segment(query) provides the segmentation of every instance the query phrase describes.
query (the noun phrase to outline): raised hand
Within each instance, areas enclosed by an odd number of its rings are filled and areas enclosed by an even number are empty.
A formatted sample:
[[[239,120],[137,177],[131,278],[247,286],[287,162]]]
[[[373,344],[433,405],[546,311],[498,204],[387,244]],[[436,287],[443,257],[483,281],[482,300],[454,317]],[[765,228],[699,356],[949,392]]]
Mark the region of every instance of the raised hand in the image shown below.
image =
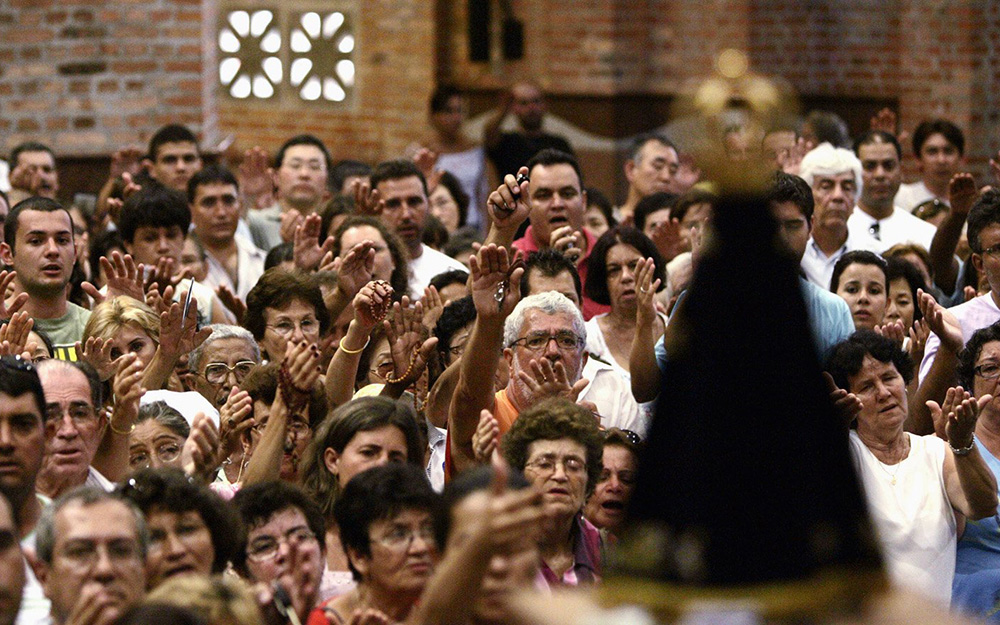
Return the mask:
[[[566,225],[555,229],[550,235],[550,247],[562,253],[567,259],[576,264],[583,255],[586,244],[585,235],[580,231],[575,231],[571,225]]]
[[[500,437],[499,424],[497,420],[489,410],[482,409],[480,420],[472,439],[472,445],[474,454],[476,461],[484,464],[489,462],[493,453],[498,447],[498,442]]]
[[[670,261],[685,250],[686,242],[682,235],[683,229],[679,220],[675,218],[671,218],[660,223],[654,228],[651,238],[661,255],[666,261]]]
[[[146,153],[140,147],[130,146],[117,150],[112,154],[110,170],[110,178],[116,178],[127,173],[131,176],[135,176],[139,174],[142,169],[141,163]]]
[[[24,310],[13,315],[9,321],[0,326],[0,342],[6,342],[12,354],[19,354],[26,350],[31,329],[32,329],[34,320]]]
[[[165,354],[171,357],[176,358],[183,354],[189,353],[207,339],[212,332],[210,328],[197,329],[197,300],[193,299],[186,318],[182,318],[183,308],[179,302],[172,303],[167,310],[160,315],[160,342],[159,349]],[[186,291],[182,293],[182,297],[186,297]]]
[[[373,312],[387,309],[391,304],[392,291],[379,281],[372,281],[362,287],[353,300],[354,318],[369,335],[371,331],[380,321],[381,317]]]
[[[176,288],[180,282],[191,278],[190,270],[186,268],[175,274],[175,269],[177,264],[173,258],[167,257],[161,257],[147,280],[147,289],[155,285],[165,297],[168,286]]]
[[[234,315],[238,324],[242,324],[247,311],[247,307],[243,300],[225,285],[219,285],[216,290],[216,294],[221,303]]]
[[[964,347],[964,339],[960,325],[956,318],[936,301],[932,296],[921,289],[917,290],[917,304],[930,331],[934,332],[940,340],[942,347],[956,354]]]
[[[270,167],[270,158],[266,150],[259,146],[255,146],[246,151],[238,170],[239,189],[248,202],[248,206],[260,209],[270,206],[274,200],[274,192],[273,171]]]
[[[420,301],[410,307],[408,296],[403,296],[402,301],[394,303],[391,313],[383,323],[390,346],[390,351],[394,366],[394,371],[391,379],[386,379],[387,383],[396,384],[407,387],[413,384],[422,374],[438,341],[437,337],[424,338],[427,333],[422,324],[423,310]]]
[[[655,273],[655,263],[653,258],[647,258],[639,261],[636,270],[637,325],[654,324],[657,318],[656,295],[661,283],[660,279],[652,280]]]
[[[281,213],[280,220],[280,237],[284,243],[294,242],[294,238],[296,229],[303,222],[304,218],[300,211],[296,209],[289,209]]]
[[[435,167],[438,161],[439,154],[427,148],[420,148],[414,155],[412,159],[416,166],[424,175],[428,182],[428,193],[432,192],[440,178],[440,169],[437,174],[434,185],[430,184],[431,179],[435,177]]]
[[[28,293],[20,293],[10,301],[9,306],[7,302],[8,294],[12,292],[15,279],[16,279],[16,271],[0,271],[0,318],[10,318],[26,304],[29,298]]]
[[[973,176],[968,173],[956,173],[949,182],[948,190],[949,202],[952,215],[956,216],[967,217],[979,194]]]
[[[82,360],[90,364],[98,372],[99,378],[103,381],[109,380],[115,374],[116,368],[116,362],[111,358],[112,342],[99,337],[91,336],[82,344],[78,341],[75,345],[75,350],[78,357]]]
[[[445,305],[436,287],[432,285],[424,288],[424,297],[420,300],[424,310],[423,325],[429,332],[433,332],[437,322],[440,318],[443,312]]]
[[[478,315],[483,318],[506,318],[513,310],[520,298],[520,281],[525,270],[521,267],[510,265],[506,248],[490,244],[480,248],[477,254],[470,259],[470,267],[472,278],[471,286],[473,299]],[[502,297],[498,303],[497,295],[502,285]]]
[[[833,403],[836,410],[846,424],[850,424],[858,415],[863,410],[863,405],[860,399],[856,395],[838,387],[830,374],[824,371],[823,376],[828,389],[830,398]]]
[[[558,361],[553,365],[547,357],[538,359],[532,359],[529,363],[530,372],[522,370],[517,372],[518,377],[524,384],[527,389],[531,404],[545,398],[558,396],[566,398],[574,402],[585,387],[589,384],[589,380],[582,378],[575,383],[571,383],[568,376],[563,363]]]
[[[98,305],[107,299],[125,295],[139,301],[145,301],[144,280],[144,268],[142,264],[136,264],[130,254],[123,255],[116,250],[111,252],[111,258],[102,256],[99,260],[107,278],[107,292],[103,295],[91,282],[84,282],[81,287],[93,300]]]
[[[187,475],[201,478],[208,481],[217,468],[223,457],[220,433],[212,420],[200,411],[194,417],[189,435],[183,446],[181,456],[181,466]]]
[[[921,361],[925,350],[926,341],[930,332],[930,327],[926,320],[922,319],[914,322],[913,326],[909,330],[910,343],[908,349],[909,354],[914,364],[918,368]]]
[[[894,111],[887,107],[882,109],[870,119],[870,128],[874,131],[880,131],[889,133],[895,136],[897,133],[897,117]]]
[[[891,340],[896,344],[897,348],[902,349],[903,344],[906,331],[901,321],[891,321],[883,325],[877,325],[873,328],[878,334]]]
[[[310,393],[319,377],[321,369],[319,365],[320,352],[318,346],[304,341],[297,343],[288,340],[282,366],[288,373],[288,381],[294,386],[293,390],[302,395]],[[285,398],[287,403],[292,398]]]
[[[321,245],[319,240],[322,223],[322,219],[319,214],[313,213],[306,217],[295,227],[293,246],[293,259],[297,268],[306,271],[312,271],[316,269],[325,255],[331,252],[336,243],[335,237],[328,237]]]
[[[146,294],[145,301],[156,313],[161,314],[168,311],[173,299],[174,287],[171,285],[167,286],[162,296],[158,285],[154,282],[148,288]]]
[[[946,439],[952,447],[960,449],[970,447],[973,443],[973,436],[980,411],[994,398],[988,394],[977,399],[973,397],[963,397],[961,401],[956,401],[953,410],[947,413],[947,420],[945,428]]]
[[[252,416],[253,403],[249,394],[235,386],[231,390],[224,405],[220,408],[220,422],[219,431],[220,445],[222,449],[222,457],[227,457],[240,448],[240,440],[243,433],[254,425],[255,421]]]
[[[371,187],[369,183],[360,180],[356,180],[350,184],[355,202],[355,208],[359,214],[376,216],[380,215],[384,207],[384,202],[381,198],[378,190]]]
[[[332,270],[338,274],[338,288],[349,299],[354,297],[364,285],[371,281],[374,273],[374,261],[376,252],[374,242],[366,240],[355,245],[340,257],[333,259]]]
[[[807,152],[815,146],[809,146],[805,139],[800,137],[790,150],[780,152],[777,157],[778,164],[783,172],[794,175],[798,175],[801,167],[801,162]]]
[[[501,230],[516,230],[524,220],[528,218],[530,210],[528,203],[528,190],[529,184],[527,177],[529,171],[527,167],[521,167],[518,172],[518,176],[523,176],[523,182],[519,184],[516,177],[510,174],[506,175],[501,185],[488,196],[487,202],[488,214],[495,227]]]
[[[144,365],[133,351],[116,359],[116,371],[113,384],[114,398],[114,409],[111,422],[112,430],[116,432],[127,432],[134,424],[138,416],[140,398],[147,390],[141,386],[141,382],[144,372]]]
[[[955,412],[957,406],[966,400],[970,399],[972,395],[960,386],[949,388],[946,393],[945,398],[943,403],[939,405],[936,401],[930,400],[925,403],[930,412],[936,435],[944,440],[949,440],[947,433],[948,416]]]

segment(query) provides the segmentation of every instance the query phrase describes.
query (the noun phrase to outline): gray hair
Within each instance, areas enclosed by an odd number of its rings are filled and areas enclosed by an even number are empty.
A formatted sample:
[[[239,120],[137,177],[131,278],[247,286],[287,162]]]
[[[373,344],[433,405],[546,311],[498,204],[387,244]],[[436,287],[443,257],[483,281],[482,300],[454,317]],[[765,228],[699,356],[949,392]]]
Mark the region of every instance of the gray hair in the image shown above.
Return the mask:
[[[203,355],[206,349],[213,343],[219,340],[231,338],[243,339],[252,349],[255,361],[259,364],[261,360],[260,349],[252,334],[243,327],[224,324],[214,324],[206,327],[213,329],[208,338],[199,346],[190,352],[188,363],[189,370],[197,372],[201,369]]]
[[[828,143],[822,143],[804,156],[801,162],[799,175],[812,187],[816,176],[833,176],[849,172],[853,174],[856,188],[856,197],[860,197],[862,188],[862,164],[853,151],[843,148],[835,147]]]
[[[587,337],[587,333],[583,316],[575,304],[564,295],[555,291],[548,291],[525,297],[519,302],[505,322],[503,341],[505,347],[510,347],[519,337],[528,311],[537,309],[549,315],[560,314],[569,314],[572,319],[573,331],[585,342]]]
[[[149,420],[154,420],[179,436],[186,439],[190,433],[190,425],[181,413],[172,407],[166,401],[158,400],[140,406],[136,422],[137,424]]]
[[[135,520],[141,558],[145,560],[149,542],[149,534],[147,524],[143,514],[136,505],[116,494],[107,492],[100,488],[92,486],[80,486],[60,496],[50,505],[44,508],[38,523],[36,533],[36,554],[40,560],[50,565],[52,564],[56,539],[55,532],[55,521],[59,512],[68,505],[76,503],[85,507],[109,501],[120,503],[130,510]]]

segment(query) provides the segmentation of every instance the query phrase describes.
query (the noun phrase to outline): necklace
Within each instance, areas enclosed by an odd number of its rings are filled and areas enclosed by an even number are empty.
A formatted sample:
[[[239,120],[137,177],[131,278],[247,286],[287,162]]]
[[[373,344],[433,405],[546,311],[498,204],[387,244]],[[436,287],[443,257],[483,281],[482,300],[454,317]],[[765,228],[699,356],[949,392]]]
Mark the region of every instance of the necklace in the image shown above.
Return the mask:
[[[902,461],[908,457],[909,447],[909,440],[907,437],[904,450],[898,461],[894,464],[895,470],[889,471],[886,467],[886,463],[882,462],[880,458],[872,452],[872,455],[875,457],[879,467],[890,479],[890,485],[895,486],[897,481],[896,476],[900,468]]]

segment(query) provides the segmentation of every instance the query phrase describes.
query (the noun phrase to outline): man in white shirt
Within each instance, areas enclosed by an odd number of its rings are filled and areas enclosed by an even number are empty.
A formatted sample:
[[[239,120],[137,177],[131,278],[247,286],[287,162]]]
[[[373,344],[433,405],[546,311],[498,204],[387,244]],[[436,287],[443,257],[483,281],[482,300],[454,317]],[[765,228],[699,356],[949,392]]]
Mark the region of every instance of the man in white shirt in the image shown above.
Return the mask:
[[[411,276],[409,285],[411,298],[419,299],[434,276],[452,269],[468,270],[462,263],[423,244],[422,240],[429,208],[427,186],[425,177],[412,161],[400,159],[382,162],[376,166],[370,177],[371,188],[379,194],[379,216],[383,223],[399,237],[406,247],[410,258],[409,265]]]
[[[895,204],[906,211],[910,211],[920,203],[930,199],[935,198],[947,204],[949,200],[948,193],[948,186],[951,179],[958,171],[964,160],[964,137],[962,132],[955,124],[943,119],[922,122],[913,133],[913,151],[918,160],[921,179],[913,183],[902,184],[895,198]]]
[[[917,243],[929,251],[936,227],[893,204],[901,183],[901,147],[896,137],[887,132],[874,130],[866,133],[857,140],[854,148],[862,166],[862,187],[858,203],[847,222],[849,230],[860,235],[867,234],[880,242],[880,252],[900,243]]]
[[[202,244],[206,253],[207,276],[204,283],[214,290],[224,286],[245,301],[247,294],[263,273],[266,254],[249,241],[236,234],[241,209],[237,178],[225,167],[213,165],[201,170],[190,179],[187,189],[194,234]]]
[[[801,163],[800,175],[812,189],[815,203],[811,233],[800,265],[808,280],[825,289],[829,289],[834,266],[839,258],[846,252],[858,249],[879,252],[878,242],[865,233],[850,232],[847,223],[862,185],[860,160],[848,149],[834,147],[828,143],[823,143],[806,154]]]
[[[990,286],[990,292],[949,309],[961,326],[963,342],[967,342],[975,331],[988,326],[1000,319],[1000,191],[990,190],[983,194],[976,202],[968,216],[968,238],[972,253],[970,259],[979,275],[985,275]],[[922,384],[933,364],[940,347],[940,338],[932,332],[926,341],[924,356],[920,366],[919,377]]]

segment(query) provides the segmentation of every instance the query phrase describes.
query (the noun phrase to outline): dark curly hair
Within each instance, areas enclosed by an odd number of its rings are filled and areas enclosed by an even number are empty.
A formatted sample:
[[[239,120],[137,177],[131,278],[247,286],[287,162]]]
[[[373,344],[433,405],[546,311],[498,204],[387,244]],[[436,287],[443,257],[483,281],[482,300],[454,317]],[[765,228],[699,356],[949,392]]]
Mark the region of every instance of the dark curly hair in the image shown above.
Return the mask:
[[[254,367],[239,386],[241,390],[246,391],[254,402],[261,401],[267,405],[271,405],[275,400],[281,363],[274,361],[264,365],[259,365]],[[306,416],[311,430],[315,431],[325,418],[328,411],[328,406],[325,392],[318,382],[312,389],[307,406],[307,412]]]
[[[504,457],[511,466],[519,471],[523,471],[527,462],[531,443],[540,440],[549,440],[570,439],[581,444],[585,448],[587,475],[586,495],[589,496],[598,482],[603,469],[603,453],[604,441],[593,413],[586,409],[564,398],[551,398],[540,402],[521,412],[517,419],[502,440],[502,449]]]
[[[146,468],[135,472],[118,490],[119,494],[136,505],[147,518],[153,512],[164,511],[178,514],[190,511],[196,511],[209,530],[215,554],[212,567],[213,573],[222,573],[230,561],[234,559],[239,548],[240,523],[232,508],[211,489],[190,479],[180,470],[173,468]]]
[[[295,271],[291,271],[276,267],[266,271],[247,295],[247,310],[243,326],[259,341],[263,338],[266,330],[266,323],[264,313],[266,308],[282,309],[294,300],[299,299],[311,305],[319,322],[321,336],[326,334],[331,322],[329,312],[324,302],[321,290],[315,278],[311,275]],[[280,359],[284,354],[269,354],[271,359]]]
[[[629,226],[616,226],[603,234],[594,245],[588,259],[587,275],[584,287],[585,294],[592,300],[600,304],[611,305],[606,264],[608,254],[615,245],[624,244],[635,248],[643,258],[652,258],[654,262],[653,281],[660,279],[662,288],[666,282],[665,269],[666,263],[654,244],[647,236],[637,229]]]
[[[971,249],[974,253],[981,254],[983,250],[980,237],[982,231],[990,225],[1000,223],[1000,191],[991,188],[978,198],[969,212],[967,232],[968,241]]]
[[[905,384],[909,384],[913,376],[913,364],[908,354],[890,339],[882,336],[871,330],[863,329],[857,331],[849,337],[832,348],[826,362],[826,369],[840,389],[850,390],[849,378],[859,373],[862,367],[865,356],[869,356],[883,363],[892,363],[903,378]]]
[[[974,369],[983,347],[988,343],[1000,340],[1000,321],[981,329],[975,332],[958,355],[957,373],[961,386],[970,392],[973,387],[975,374]]]

